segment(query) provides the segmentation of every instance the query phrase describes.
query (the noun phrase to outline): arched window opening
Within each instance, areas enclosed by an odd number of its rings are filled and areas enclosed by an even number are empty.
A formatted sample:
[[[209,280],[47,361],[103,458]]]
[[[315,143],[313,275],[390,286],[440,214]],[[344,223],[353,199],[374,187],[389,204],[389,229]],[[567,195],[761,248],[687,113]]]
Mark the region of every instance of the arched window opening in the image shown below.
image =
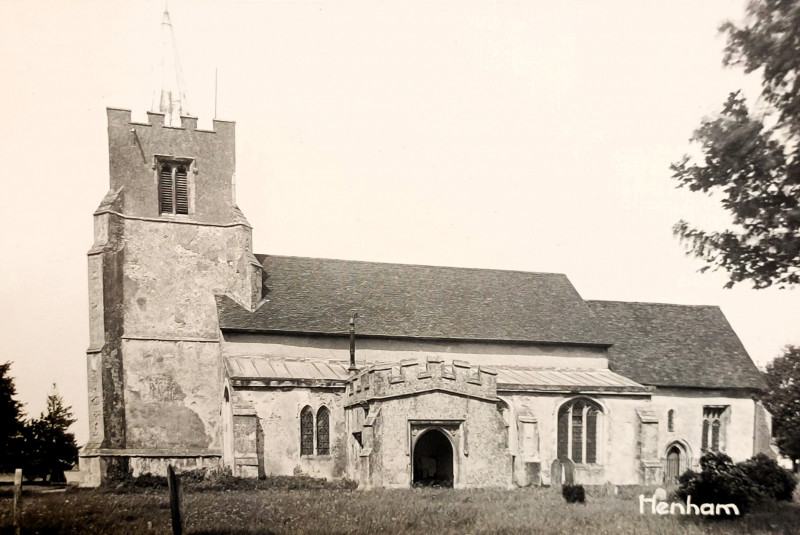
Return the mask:
[[[317,435],[317,455],[329,455],[329,412],[327,408],[323,406],[319,410],[317,414],[317,421],[316,425]]]
[[[230,397],[228,388],[226,387],[224,390],[224,399],[226,403],[230,402]]]
[[[562,405],[558,412],[557,431],[557,455],[559,459],[570,459],[575,463],[585,463],[592,464],[598,462],[598,436],[600,416],[602,412],[599,405],[589,400],[583,399],[577,399]]]
[[[674,432],[674,410],[670,409],[667,414],[667,427],[668,432]]]
[[[301,455],[313,455],[314,451],[314,422],[313,413],[311,407],[305,406],[301,412],[300,418],[301,428],[301,438],[300,451]]]
[[[180,214],[187,215],[189,212],[189,198],[188,169],[186,165],[177,163],[165,163],[160,166],[159,175],[159,209],[161,214]]]

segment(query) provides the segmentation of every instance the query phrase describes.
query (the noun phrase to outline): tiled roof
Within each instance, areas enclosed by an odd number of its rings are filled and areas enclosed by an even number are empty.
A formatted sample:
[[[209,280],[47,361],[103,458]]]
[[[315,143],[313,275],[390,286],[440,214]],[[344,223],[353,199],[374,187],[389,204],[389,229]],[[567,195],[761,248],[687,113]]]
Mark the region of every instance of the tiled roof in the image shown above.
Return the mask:
[[[592,313],[565,275],[557,274],[380,263],[278,256],[257,256],[263,262],[268,290],[265,302],[253,313],[226,297],[217,297],[220,328],[224,330],[334,334],[347,334],[351,310],[358,310],[357,332],[360,336],[534,342],[569,344],[608,345],[597,333]]]
[[[348,378],[348,363],[343,361],[299,360],[276,358],[265,356],[229,356],[224,359],[227,372],[230,378],[240,384],[249,384],[264,382],[279,386],[285,383],[313,381],[344,385]],[[562,391],[566,390],[595,391],[646,392],[651,389],[606,369],[581,370],[524,368],[516,367],[493,367],[498,371],[497,380],[499,390],[519,390]],[[419,354],[422,362],[432,354]],[[435,354],[447,363],[446,354]]]
[[[712,306],[691,306],[664,304],[597,301],[586,301],[597,316],[601,330],[605,328],[604,335],[615,344],[609,349],[609,366],[613,371],[645,385],[716,388],[763,388],[763,379],[739,339],[718,307]]]

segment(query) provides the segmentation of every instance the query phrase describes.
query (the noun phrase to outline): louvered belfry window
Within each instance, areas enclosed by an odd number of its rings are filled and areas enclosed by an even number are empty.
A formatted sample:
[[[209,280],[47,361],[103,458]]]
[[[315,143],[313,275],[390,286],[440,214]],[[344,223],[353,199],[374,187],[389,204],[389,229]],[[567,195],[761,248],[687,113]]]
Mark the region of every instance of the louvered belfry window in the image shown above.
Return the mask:
[[[189,199],[188,176],[187,165],[182,163],[162,163],[159,172],[159,195],[160,213],[165,214],[189,214]]]

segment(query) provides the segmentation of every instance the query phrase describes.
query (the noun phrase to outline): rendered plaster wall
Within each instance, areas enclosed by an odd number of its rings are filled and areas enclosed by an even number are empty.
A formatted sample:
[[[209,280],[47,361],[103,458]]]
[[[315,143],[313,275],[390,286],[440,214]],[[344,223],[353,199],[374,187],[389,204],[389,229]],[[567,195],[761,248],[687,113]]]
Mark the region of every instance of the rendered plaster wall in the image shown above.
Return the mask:
[[[604,410],[598,430],[598,464],[576,464],[575,469],[576,482],[582,484],[640,484],[640,464],[637,451],[638,431],[637,426],[638,420],[637,409],[648,406],[648,396],[593,395],[517,393],[499,393],[500,397],[510,406],[508,419],[510,426],[517,426],[510,435],[519,437],[510,445],[518,462],[515,466],[515,484],[520,485],[531,484],[526,479],[523,462],[541,462],[541,484],[551,484],[551,465],[557,457],[557,424],[558,410],[562,404],[577,397],[583,397],[599,403]],[[519,445],[524,439],[519,431],[521,415],[526,419],[535,419],[538,436],[538,455]]]
[[[169,339],[188,338],[218,339],[218,328],[216,306],[214,295],[227,293],[242,303],[250,304],[251,294],[249,254],[251,235],[250,229],[244,226],[220,227],[157,221],[126,220],[125,225],[124,295],[124,328],[126,336]]]
[[[659,451],[662,458],[666,457],[666,449],[675,442],[679,442],[688,450],[687,455],[692,459],[692,463],[696,466],[701,456],[703,416],[703,406],[729,406],[728,418],[720,437],[720,449],[726,453],[737,463],[754,455],[754,433],[755,403],[748,392],[740,391],[720,391],[692,389],[669,389],[659,388],[653,396],[652,406],[659,419]],[[670,409],[674,410],[674,431],[669,433],[667,425],[667,413]]]
[[[258,460],[265,474],[280,475],[306,474],[316,477],[324,477],[329,479],[345,477],[346,454],[345,450],[346,436],[344,410],[342,406],[343,391],[297,387],[290,390],[263,389],[257,390],[237,389],[236,393],[241,405],[253,409],[263,436],[263,448],[256,453],[263,458]],[[302,408],[310,406],[315,417],[315,433],[316,431],[316,416],[323,405],[329,410],[329,455],[317,455],[315,442],[315,455],[300,455],[300,415]],[[234,427],[237,418],[234,414]]]
[[[126,449],[145,450],[162,453],[210,453],[221,454],[222,446],[220,404],[222,385],[217,343],[137,340],[124,340],[123,347],[125,378],[126,425]]]
[[[417,354],[446,354],[445,360],[465,360],[475,365],[490,366],[523,366],[557,368],[608,369],[608,362],[605,349],[601,348],[471,342],[446,342],[410,340],[390,340],[362,338],[356,337],[356,362],[359,368],[378,363],[393,363],[412,358],[417,358]],[[288,336],[263,334],[224,333],[223,353],[227,356],[267,356],[294,359],[300,358],[349,361],[349,339],[345,337],[322,336],[318,337]]]
[[[368,486],[403,488],[412,484],[412,440],[410,421],[417,421],[421,427],[426,427],[425,421],[457,420],[461,422],[456,436],[451,438],[454,444],[454,487],[459,488],[488,487],[509,487],[511,483],[511,470],[510,457],[505,441],[506,429],[496,402],[483,400],[442,392],[428,392],[380,401],[380,414],[375,418],[374,449],[370,462],[371,481]]]

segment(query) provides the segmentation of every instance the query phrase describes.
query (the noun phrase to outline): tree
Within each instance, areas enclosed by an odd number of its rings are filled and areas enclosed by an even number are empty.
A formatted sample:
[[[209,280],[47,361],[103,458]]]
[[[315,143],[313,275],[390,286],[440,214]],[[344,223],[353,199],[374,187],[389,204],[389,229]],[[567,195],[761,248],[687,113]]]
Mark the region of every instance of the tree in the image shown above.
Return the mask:
[[[22,404],[14,398],[16,390],[13,378],[9,374],[11,363],[0,364],[0,473],[11,471],[18,467],[21,438],[21,434],[23,427],[23,419]]]
[[[68,428],[76,421],[71,414],[71,407],[65,407],[62,399],[55,389],[55,383],[52,391],[47,398],[47,412],[42,414],[38,419],[27,422],[24,430],[25,440],[25,466],[23,470],[27,477],[31,479],[39,477],[53,481],[64,481],[64,471],[69,469],[77,462],[78,454],[78,448],[73,434],[68,432]]]
[[[767,388],[761,399],[764,405],[773,416],[773,433],[778,447],[783,455],[792,459],[794,471],[797,472],[798,464],[800,457],[800,346],[787,346],[783,354],[767,365],[765,376]]]
[[[752,114],[741,92],[732,92],[718,117],[703,120],[691,139],[704,154],[701,163],[689,156],[671,165],[673,178],[692,191],[721,194],[723,207],[734,217],[732,227],[718,233],[694,228],[686,221],[679,221],[672,230],[687,245],[687,251],[708,263],[702,270],[723,268],[729,275],[728,288],[741,281],[750,280],[757,289],[777,284],[783,287],[800,283],[800,3],[796,0],[750,0],[744,27],[728,22],[719,29],[728,39],[722,64],[742,66],[747,73],[758,71],[762,76],[761,110]]]

